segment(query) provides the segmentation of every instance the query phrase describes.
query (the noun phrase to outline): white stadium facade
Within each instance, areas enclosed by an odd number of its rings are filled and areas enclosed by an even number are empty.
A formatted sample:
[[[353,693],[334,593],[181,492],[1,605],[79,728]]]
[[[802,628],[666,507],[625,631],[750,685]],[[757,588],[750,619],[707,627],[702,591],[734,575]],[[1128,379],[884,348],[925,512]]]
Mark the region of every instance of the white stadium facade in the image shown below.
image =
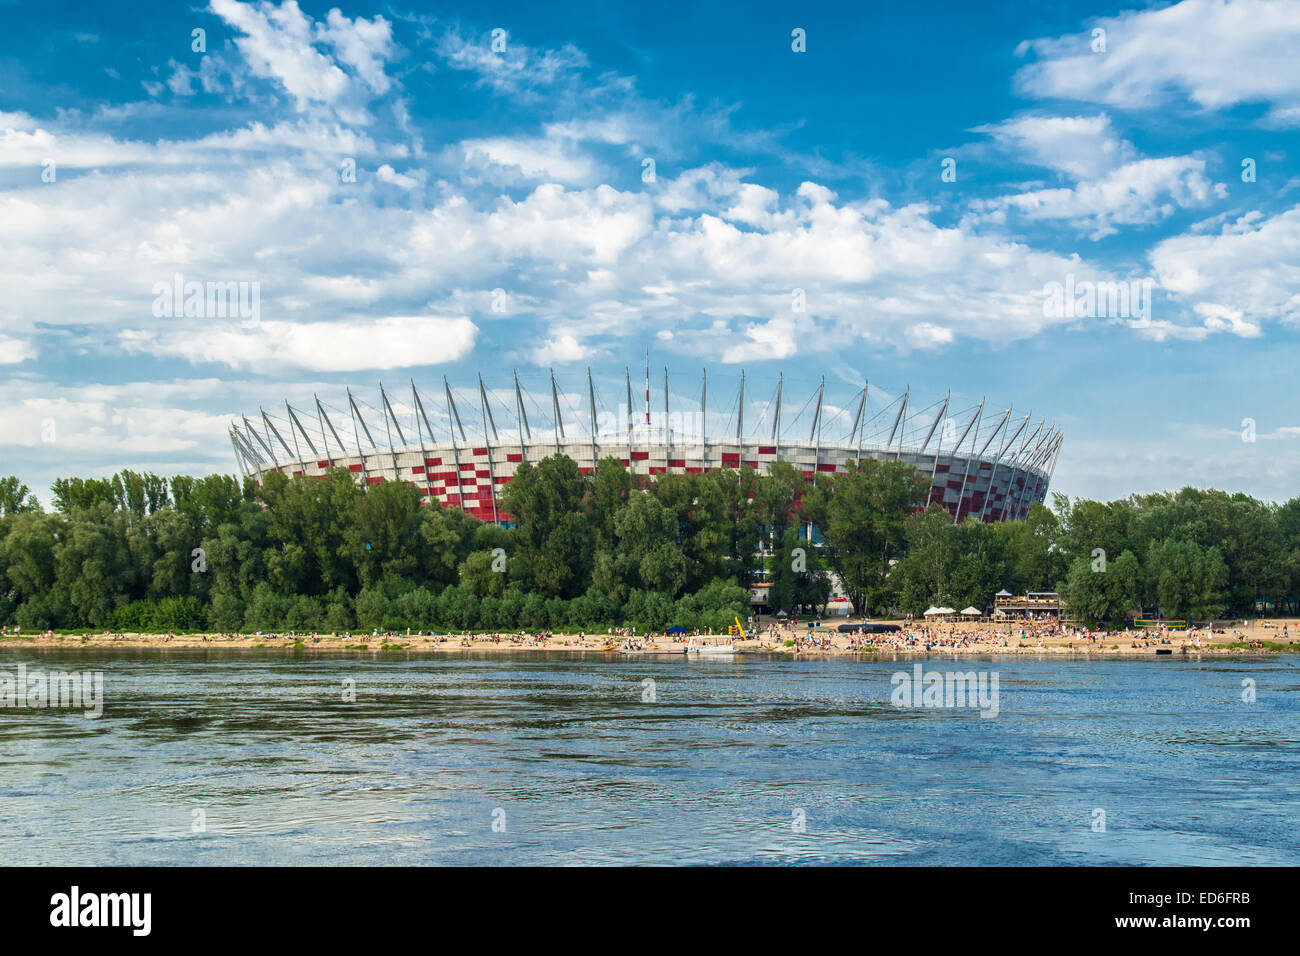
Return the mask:
[[[520,464],[563,453],[588,474],[610,455],[634,474],[697,473],[748,466],[764,473],[773,461],[787,461],[808,476],[839,471],[864,458],[905,461],[931,480],[928,503],[945,506],[955,520],[1007,521],[1025,518],[1032,503],[1043,501],[1063,439],[1058,429],[1011,410],[989,412],[983,403],[960,411],[951,407],[951,395],[920,408],[907,390],[891,397],[866,383],[842,409],[826,406],[824,376],[794,416],[782,375],[765,403],[747,402],[744,371],[728,396],[729,414],[711,409],[708,373],[701,374],[698,396],[673,408],[665,368],[662,406],[652,414],[648,364],[643,409],[634,406],[631,373],[626,373],[626,401],[611,411],[601,402],[589,371],[579,392],[560,391],[551,371],[546,397],[541,404],[513,378],[512,388],[489,391],[479,374],[476,389],[454,389],[445,378],[439,393],[422,392],[413,383],[399,394],[379,386],[378,403],[371,406],[348,389],[345,408],[330,406],[315,397],[307,409],[284,404],[284,415],[265,411],[231,424],[230,436],[241,473],[260,482],[271,471],[322,479],[330,468],[348,468],[363,485],[396,480],[415,484],[428,502],[461,509],[485,522],[509,523],[498,497]]]

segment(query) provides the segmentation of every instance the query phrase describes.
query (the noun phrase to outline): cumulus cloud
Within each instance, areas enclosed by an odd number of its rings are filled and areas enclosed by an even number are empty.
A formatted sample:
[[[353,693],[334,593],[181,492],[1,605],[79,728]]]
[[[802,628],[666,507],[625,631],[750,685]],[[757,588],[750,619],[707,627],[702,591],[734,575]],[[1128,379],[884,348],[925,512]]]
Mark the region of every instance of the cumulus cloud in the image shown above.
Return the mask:
[[[472,166],[493,165],[516,171],[523,178],[549,183],[586,185],[596,181],[598,167],[593,158],[574,148],[573,144],[564,140],[538,137],[494,137],[461,141],[458,147],[467,163]]]
[[[1163,240],[1154,247],[1149,257],[1159,284],[1179,300],[1190,305],[1206,331],[1224,331],[1248,337],[1258,337],[1263,322],[1295,322],[1300,319],[1300,229],[1300,206],[1269,217],[1251,215],[1229,222],[1217,234],[1188,234]]]
[[[17,364],[27,360],[36,358],[38,354],[38,348],[30,341],[0,334],[0,365],[11,364]]]
[[[594,350],[584,345],[573,334],[560,334],[549,339],[533,352],[534,361],[539,365],[563,364],[588,358],[594,354]]]
[[[797,353],[796,334],[796,324],[791,318],[775,318],[764,323],[751,325],[744,330],[744,341],[730,346],[723,352],[722,359],[726,364],[789,358]]]
[[[1213,184],[1206,174],[1206,160],[1195,156],[1142,158],[1131,144],[1115,134],[1109,115],[1091,116],[1027,116],[976,129],[992,136],[1009,154],[1023,162],[1051,169],[1072,184],[1056,187],[1031,189],[973,203],[974,209],[999,221],[1009,211],[1029,222],[1064,220],[1096,240],[1115,233],[1120,226],[1150,224],[1169,217],[1178,209],[1202,207],[1227,194],[1224,184]]]
[[[244,3],[239,0],[210,0],[209,10],[238,32],[233,42],[253,76],[275,82],[292,97],[299,112],[318,107],[331,107],[355,123],[368,120],[360,104],[373,95],[388,93],[392,82],[385,72],[385,63],[395,52],[390,24],[382,17],[348,19],[338,9],[331,10],[324,23],[317,22],[303,12],[295,0],[285,0],[278,6],[271,2]],[[183,82],[188,86],[188,74],[173,73],[172,83]],[[211,77],[208,83],[215,86],[218,81]]]
[[[1295,69],[1296,50],[1300,47],[1300,5],[1282,0],[1184,0],[1162,8],[1124,12],[1115,17],[1097,19],[1079,34],[1026,41],[1018,52],[1033,54],[1037,60],[1018,71],[1015,84],[1022,93],[1035,97],[1068,99],[1129,108],[1154,108],[1180,100],[1210,111],[1245,103],[1268,103],[1272,121],[1290,126],[1300,122],[1300,72]],[[1093,53],[1093,29],[1105,30],[1106,51]]]
[[[1110,117],[1104,113],[1093,116],[1053,116],[1029,115],[979,127],[973,131],[990,135],[1018,160],[1064,173],[1074,180],[1095,179],[1136,158],[1136,152],[1131,144],[1121,140],[1115,131]]]

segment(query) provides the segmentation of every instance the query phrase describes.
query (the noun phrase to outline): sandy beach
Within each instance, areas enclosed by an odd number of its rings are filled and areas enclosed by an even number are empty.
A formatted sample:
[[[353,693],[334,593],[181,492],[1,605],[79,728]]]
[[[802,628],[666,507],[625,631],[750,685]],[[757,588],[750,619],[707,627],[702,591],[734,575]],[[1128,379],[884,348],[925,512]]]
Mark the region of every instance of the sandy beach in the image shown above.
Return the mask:
[[[817,626],[784,624],[763,619],[749,637],[732,642],[737,652],[777,653],[801,656],[838,656],[858,654],[950,654],[1179,655],[1183,653],[1248,654],[1300,651],[1300,620],[1241,621],[1222,627],[1181,630],[1147,629],[1100,633],[1033,622],[1018,623],[962,622],[936,626],[898,621],[900,632],[861,636],[837,632],[838,620]],[[0,648],[82,648],[128,650],[146,648],[269,649],[383,653],[406,652],[435,654],[570,651],[619,654],[684,653],[685,638],[657,634],[633,636],[627,633],[559,633],[547,631],[535,634],[497,632],[443,635],[286,633],[263,634],[9,633],[0,637]]]

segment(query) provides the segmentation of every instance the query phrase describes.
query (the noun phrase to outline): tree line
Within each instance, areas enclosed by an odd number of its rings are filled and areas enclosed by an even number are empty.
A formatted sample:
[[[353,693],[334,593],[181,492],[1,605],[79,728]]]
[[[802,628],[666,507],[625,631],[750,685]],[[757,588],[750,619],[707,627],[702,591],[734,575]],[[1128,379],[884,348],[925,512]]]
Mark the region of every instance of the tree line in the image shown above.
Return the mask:
[[[163,477],[126,471],[104,479],[61,478],[52,485],[52,510],[46,511],[16,478],[0,478],[0,620],[29,629],[105,628],[120,631],[598,629],[631,624],[645,631],[673,625],[719,631],[749,611],[749,587],[768,581],[772,609],[824,609],[834,574],[857,613],[920,612],[932,604],[989,608],[995,591],[1061,590],[1072,616],[1093,623],[1119,623],[1133,611],[1194,619],[1254,613],[1259,601],[1295,614],[1300,587],[1300,498],[1275,506],[1241,494],[1192,489],[1104,502],[1055,496],[1052,509],[1035,504],[1024,522],[955,524],[946,509],[925,505],[929,481],[903,462],[867,460],[838,473],[809,476],[781,461],[763,475],[747,467],[694,474],[633,475],[612,457],[587,474],[571,458],[556,456],[520,465],[512,481],[500,488],[498,506],[512,517],[508,527],[482,523],[458,509],[423,506],[415,486],[397,481],[361,487],[347,469],[333,469],[321,480],[270,473],[261,484],[224,475]]]

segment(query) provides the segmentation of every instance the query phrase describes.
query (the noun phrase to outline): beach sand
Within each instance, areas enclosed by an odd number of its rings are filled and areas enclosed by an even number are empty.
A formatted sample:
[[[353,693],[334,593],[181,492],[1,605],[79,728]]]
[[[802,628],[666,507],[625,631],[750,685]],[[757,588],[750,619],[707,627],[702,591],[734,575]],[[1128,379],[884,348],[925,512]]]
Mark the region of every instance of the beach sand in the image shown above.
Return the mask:
[[[734,640],[736,651],[789,654],[803,657],[859,654],[896,655],[1005,654],[1124,655],[1157,656],[1157,652],[1235,654],[1271,653],[1280,650],[1300,650],[1300,620],[1247,621],[1215,630],[1212,637],[1204,631],[1136,632],[1109,633],[1103,641],[1090,641],[1079,635],[1049,635],[1044,629],[1028,623],[1022,640],[1020,624],[965,622],[933,626],[901,624],[901,634],[871,636],[872,646],[853,646],[852,636],[834,630],[841,621],[827,621],[820,628],[786,627],[773,634],[765,630],[770,621],[763,619],[756,639]],[[555,651],[628,654],[683,653],[686,644],[660,635],[634,649],[625,648],[623,637],[604,634],[549,634],[539,637],[484,633],[471,635],[466,646],[464,636],[289,634],[86,634],[78,633],[8,635],[0,637],[0,648],[116,649],[167,648],[223,649],[299,649],[327,652],[408,652],[438,654]],[[1263,648],[1233,646],[1262,642]],[[786,646],[788,640],[798,640],[797,646]],[[829,648],[820,645],[829,636]],[[912,633],[916,642],[905,640]]]

